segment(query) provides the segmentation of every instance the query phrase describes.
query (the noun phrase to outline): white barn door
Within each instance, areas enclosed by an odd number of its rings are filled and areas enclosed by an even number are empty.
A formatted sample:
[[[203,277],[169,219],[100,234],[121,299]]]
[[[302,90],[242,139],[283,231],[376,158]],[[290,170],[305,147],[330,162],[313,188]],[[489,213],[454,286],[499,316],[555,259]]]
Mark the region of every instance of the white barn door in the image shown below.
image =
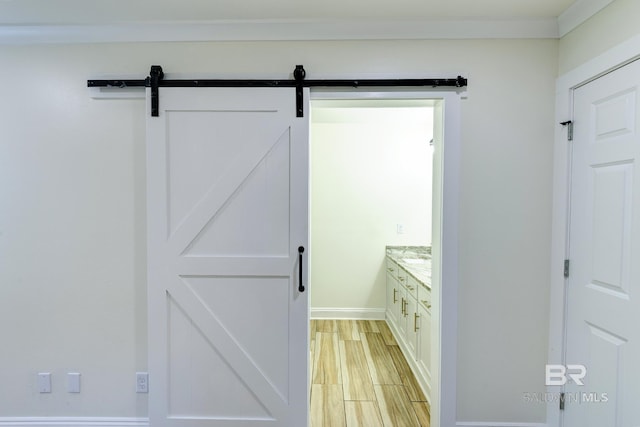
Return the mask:
[[[159,117],[147,115],[149,375],[149,409],[151,426],[183,427],[258,426],[300,427],[308,425],[308,292],[299,290],[300,267],[305,288],[307,284],[307,252],[300,258],[298,247],[308,248],[308,88],[305,92],[307,118],[296,118],[294,88],[160,88]]]
[[[640,305],[640,171],[638,165],[640,158],[640,60],[574,90],[574,113],[575,131],[573,144],[570,231],[570,254],[571,268],[568,284],[566,347],[566,363],[584,365],[587,371],[581,385],[569,380],[566,387],[564,427],[640,427]],[[581,368],[567,373],[581,374]]]

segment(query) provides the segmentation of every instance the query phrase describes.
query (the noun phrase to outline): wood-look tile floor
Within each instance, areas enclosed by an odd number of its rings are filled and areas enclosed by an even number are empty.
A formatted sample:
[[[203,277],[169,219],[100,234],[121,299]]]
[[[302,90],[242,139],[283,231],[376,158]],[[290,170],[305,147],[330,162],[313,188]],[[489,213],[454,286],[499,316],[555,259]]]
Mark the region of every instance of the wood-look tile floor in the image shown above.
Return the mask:
[[[429,427],[429,407],[424,395],[385,321],[367,320],[311,320],[310,332],[311,342],[311,427]]]

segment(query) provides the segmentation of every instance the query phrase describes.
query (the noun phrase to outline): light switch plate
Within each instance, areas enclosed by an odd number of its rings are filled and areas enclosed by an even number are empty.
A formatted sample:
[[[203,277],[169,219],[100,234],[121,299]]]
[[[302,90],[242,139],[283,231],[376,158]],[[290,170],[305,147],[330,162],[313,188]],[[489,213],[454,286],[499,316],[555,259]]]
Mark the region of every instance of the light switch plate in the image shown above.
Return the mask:
[[[70,393],[80,393],[80,380],[81,374],[79,373],[68,373],[68,377],[67,390]]]

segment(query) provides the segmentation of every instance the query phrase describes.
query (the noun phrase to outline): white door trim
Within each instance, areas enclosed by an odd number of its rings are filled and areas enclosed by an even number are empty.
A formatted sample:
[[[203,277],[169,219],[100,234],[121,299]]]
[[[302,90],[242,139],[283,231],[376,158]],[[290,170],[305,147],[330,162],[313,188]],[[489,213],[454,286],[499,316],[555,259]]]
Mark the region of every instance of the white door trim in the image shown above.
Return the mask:
[[[431,90],[401,91],[391,88],[387,90],[364,91],[311,91],[311,99],[361,99],[365,98],[408,99],[425,99],[444,100],[444,150],[443,159],[442,234],[442,251],[441,282],[443,286],[434,288],[433,298],[441,302],[433,312],[434,323],[433,346],[442,350],[432,356],[433,365],[432,372],[431,425],[435,427],[456,425],[457,316],[458,262],[458,224],[460,176],[459,170],[460,154],[460,130],[461,126],[460,111],[460,94],[455,91],[437,91]]]
[[[550,287],[550,319],[548,363],[557,364],[563,363],[564,346],[565,282],[563,275],[563,262],[567,255],[568,241],[568,228],[570,177],[570,152],[565,129],[557,123],[555,131],[552,226],[551,268]],[[640,58],[640,34],[596,57],[582,65],[558,78],[556,82],[556,123],[572,119],[573,103],[573,90],[601,76]],[[557,402],[550,402],[547,406],[547,425],[559,427],[561,414]],[[558,387],[550,387],[548,392],[558,392]]]

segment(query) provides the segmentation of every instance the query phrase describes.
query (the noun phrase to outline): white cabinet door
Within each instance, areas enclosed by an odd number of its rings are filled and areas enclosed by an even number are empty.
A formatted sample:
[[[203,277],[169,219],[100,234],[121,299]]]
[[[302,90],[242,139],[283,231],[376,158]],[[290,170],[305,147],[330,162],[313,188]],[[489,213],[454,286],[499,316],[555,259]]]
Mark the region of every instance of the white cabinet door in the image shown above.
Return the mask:
[[[397,279],[399,268],[395,262],[388,258],[386,258],[385,262],[387,282],[387,311],[389,314],[389,319],[396,328],[400,325],[398,323],[402,316],[402,302],[399,283]]]
[[[396,294],[397,302],[395,306],[395,315],[396,321],[395,325],[398,331],[401,331],[401,326],[405,320],[404,315],[404,304],[405,298],[404,300],[405,295],[403,291],[403,287],[396,281],[394,286],[396,290]]]
[[[400,303],[397,284],[395,280],[389,272],[387,272],[386,287],[387,292],[386,305],[386,314],[389,321],[395,324],[397,323],[397,314]]]
[[[565,427],[627,427],[640,425],[640,362],[640,214],[640,170],[636,170],[640,159],[640,60],[574,90],[574,115],[575,129],[573,143],[569,258],[572,262],[567,287],[566,364],[582,364],[587,368],[582,386],[573,381],[567,382],[564,417]]]
[[[273,426],[299,427],[307,425],[308,403],[308,292],[299,292],[299,246],[308,247],[308,118],[296,118],[294,88],[160,88],[160,115],[147,118],[149,362],[150,382],[149,408],[151,425],[172,427]],[[307,268],[301,276],[306,286]]]
[[[424,376],[427,383],[430,387],[431,381],[431,312],[420,305],[418,311],[420,316],[419,323],[419,339],[418,341],[419,345],[417,355],[418,366],[421,372]]]
[[[408,313],[407,314],[408,296],[407,291],[405,287],[399,284],[400,306],[400,311],[398,320],[397,324],[399,335],[400,333],[400,339],[406,340],[407,323]]]
[[[418,336],[419,320],[418,305],[417,307],[416,299],[412,296],[410,291],[409,291],[407,307],[407,318],[406,333],[405,337],[407,346],[410,353],[407,357],[416,358]]]

